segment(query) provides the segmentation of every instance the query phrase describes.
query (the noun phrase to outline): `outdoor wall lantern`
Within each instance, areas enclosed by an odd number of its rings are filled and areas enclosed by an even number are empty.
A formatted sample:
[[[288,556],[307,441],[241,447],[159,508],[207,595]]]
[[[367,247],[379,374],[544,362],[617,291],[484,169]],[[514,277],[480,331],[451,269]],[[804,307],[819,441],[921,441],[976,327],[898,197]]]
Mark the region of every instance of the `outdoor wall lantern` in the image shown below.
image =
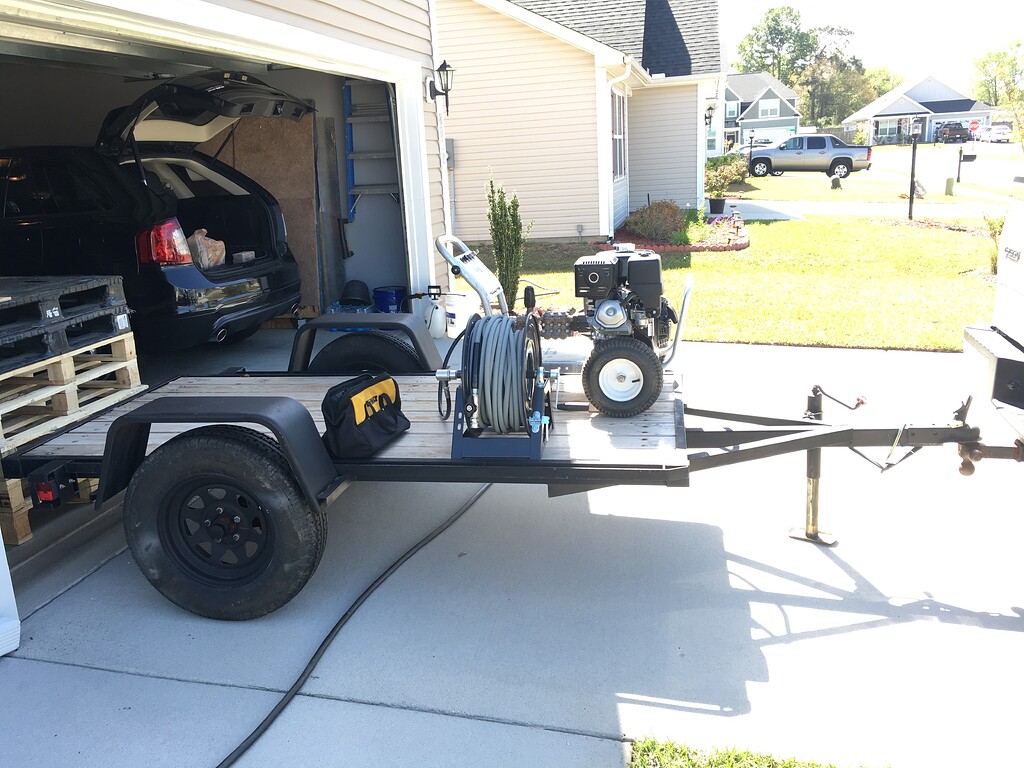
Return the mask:
[[[716,106],[716,105],[713,101],[707,105],[704,116],[705,125],[709,127],[711,125]]]
[[[436,77],[427,77],[428,99],[435,100],[440,94],[444,96],[446,115],[449,113],[449,96],[452,86],[455,69],[449,66],[446,61],[442,61],[436,71]]]

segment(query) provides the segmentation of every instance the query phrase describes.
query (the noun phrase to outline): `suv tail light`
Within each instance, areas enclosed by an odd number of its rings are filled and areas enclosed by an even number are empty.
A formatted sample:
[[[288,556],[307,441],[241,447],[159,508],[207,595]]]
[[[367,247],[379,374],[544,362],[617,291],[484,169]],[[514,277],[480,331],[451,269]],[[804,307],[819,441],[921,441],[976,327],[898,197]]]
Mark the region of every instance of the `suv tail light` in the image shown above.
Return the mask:
[[[192,263],[192,257],[185,235],[176,217],[159,223],[148,229],[139,232],[136,236],[137,257],[140,264],[175,265]]]
[[[867,150],[867,160],[870,161],[872,156],[872,148],[870,145]]]

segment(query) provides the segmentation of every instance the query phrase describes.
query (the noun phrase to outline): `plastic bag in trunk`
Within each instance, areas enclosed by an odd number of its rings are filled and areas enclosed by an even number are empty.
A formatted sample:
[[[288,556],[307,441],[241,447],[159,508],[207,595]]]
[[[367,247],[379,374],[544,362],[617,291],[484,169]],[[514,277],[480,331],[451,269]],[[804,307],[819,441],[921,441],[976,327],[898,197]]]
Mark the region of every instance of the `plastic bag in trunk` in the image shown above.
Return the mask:
[[[223,265],[225,261],[226,248],[224,242],[207,237],[207,230],[200,228],[186,239],[194,261],[200,269],[207,269]]]

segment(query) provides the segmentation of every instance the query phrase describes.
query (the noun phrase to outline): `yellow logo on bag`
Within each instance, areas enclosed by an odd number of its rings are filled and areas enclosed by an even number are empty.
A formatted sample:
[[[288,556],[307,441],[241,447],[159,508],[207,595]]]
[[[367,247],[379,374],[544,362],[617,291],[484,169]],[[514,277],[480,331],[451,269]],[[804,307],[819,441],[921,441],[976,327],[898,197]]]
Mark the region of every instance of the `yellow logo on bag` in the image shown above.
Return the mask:
[[[352,396],[351,400],[356,426],[364,422],[367,418],[374,415],[388,405],[392,404],[396,401],[397,395],[396,384],[394,380],[389,378],[363,390]]]

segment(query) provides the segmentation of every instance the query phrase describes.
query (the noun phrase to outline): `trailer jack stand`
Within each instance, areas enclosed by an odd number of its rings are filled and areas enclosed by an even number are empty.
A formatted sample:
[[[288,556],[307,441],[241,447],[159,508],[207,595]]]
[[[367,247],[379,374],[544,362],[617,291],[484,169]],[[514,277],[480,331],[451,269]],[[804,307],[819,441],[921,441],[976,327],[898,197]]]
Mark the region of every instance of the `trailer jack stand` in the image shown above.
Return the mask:
[[[789,533],[789,537],[825,546],[834,546],[839,540],[830,534],[819,530],[819,507],[821,468],[821,448],[812,448],[807,450],[807,490],[804,529],[792,528]],[[820,421],[823,417],[823,391],[816,385],[807,399],[807,417]]]

